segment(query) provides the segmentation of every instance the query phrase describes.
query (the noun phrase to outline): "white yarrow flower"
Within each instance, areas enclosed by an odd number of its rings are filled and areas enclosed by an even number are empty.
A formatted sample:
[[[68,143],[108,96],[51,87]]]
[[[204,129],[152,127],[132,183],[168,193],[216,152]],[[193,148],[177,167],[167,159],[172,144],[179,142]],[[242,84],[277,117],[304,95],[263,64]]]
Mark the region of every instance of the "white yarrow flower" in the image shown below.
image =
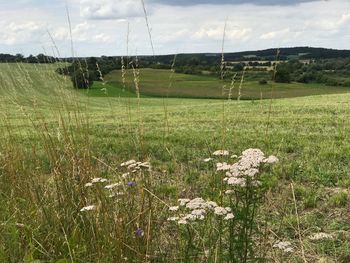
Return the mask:
[[[109,181],[107,179],[103,178],[93,178],[91,182],[92,183],[103,183]]]
[[[281,242],[277,242],[273,247],[273,248],[277,248],[281,250],[286,253],[294,252],[293,251],[293,249],[291,243],[287,241],[279,241]]]
[[[229,220],[234,219],[234,217],[233,213],[229,213],[225,216],[224,220]]]
[[[130,160],[128,161],[127,161],[121,164],[120,166],[123,167],[131,165],[137,162],[134,160]]]
[[[184,206],[189,202],[192,200],[188,199],[178,199],[178,201],[180,204],[180,206]]]
[[[90,187],[94,185],[90,182],[88,183],[87,184],[86,182],[85,187]]]
[[[171,217],[166,220],[168,221],[175,221],[179,220],[179,217]]]
[[[81,212],[90,211],[97,209],[96,208],[96,206],[94,205],[89,205],[91,206],[82,207],[84,208],[80,209]]]
[[[278,161],[280,160],[275,156],[272,155],[262,161],[265,163],[272,164],[279,162]]]
[[[309,239],[314,241],[325,240],[329,240],[333,239],[333,236],[330,234],[325,233],[321,232],[322,233],[317,233],[309,237]]]
[[[179,225],[183,224],[183,225],[187,224],[187,221],[184,219],[180,219],[178,222],[178,224],[181,224]]]
[[[222,207],[217,207],[214,209],[214,213],[217,215],[222,216],[227,214],[228,213],[226,209]]]
[[[109,190],[119,186],[122,184],[120,183],[116,183],[114,184],[106,185],[104,188]]]
[[[213,155],[216,156],[228,156],[229,155],[229,151],[225,150],[218,150],[214,152]]]
[[[171,206],[173,207],[169,207],[169,211],[178,211],[179,207],[180,206]]]

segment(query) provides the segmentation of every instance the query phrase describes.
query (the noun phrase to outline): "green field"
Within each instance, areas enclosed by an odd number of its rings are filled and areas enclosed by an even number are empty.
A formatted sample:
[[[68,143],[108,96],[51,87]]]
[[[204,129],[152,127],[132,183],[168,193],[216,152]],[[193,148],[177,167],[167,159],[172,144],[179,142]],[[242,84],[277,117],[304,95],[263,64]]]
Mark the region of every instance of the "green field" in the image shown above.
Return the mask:
[[[221,178],[216,171],[215,164],[202,162],[216,150],[225,149],[236,155],[249,148],[259,148],[268,155],[276,155],[280,162],[265,174],[264,185],[267,189],[257,217],[257,228],[266,231],[256,250],[257,255],[265,254],[268,262],[313,262],[350,262],[350,177],[350,96],[347,89],[314,85],[288,84],[273,84],[273,100],[260,100],[260,87],[264,98],[270,98],[271,85],[261,86],[253,82],[245,82],[242,91],[244,99],[257,99],[248,101],[209,99],[221,97],[222,83],[210,77],[175,74],[170,81],[170,71],[141,70],[140,89],[143,96],[138,100],[133,92],[132,76],[127,77],[128,87],[123,91],[120,71],[114,71],[105,77],[106,84],[95,83],[91,90],[74,91],[69,80],[54,73],[55,66],[18,64],[0,64],[0,262],[151,262],[194,262],[203,262],[208,249],[209,257],[206,262],[229,262],[226,247],[210,240],[219,235],[224,241],[227,236],[219,231],[222,223],[205,222],[206,228],[196,224],[194,229],[171,225],[167,220],[169,213],[165,204],[174,205],[178,198],[191,198],[200,197],[220,203],[225,202]],[[130,178],[137,183],[135,189],[123,188],[124,195],[116,199],[109,199],[102,187],[86,188],[85,184],[95,177],[102,177],[114,182],[124,181],[122,175],[126,170],[119,165],[129,159],[148,161],[152,164],[152,172]],[[274,241],[289,240],[295,250],[291,255],[281,255],[273,249]],[[91,213],[82,214],[79,209],[93,203],[99,208]],[[311,236],[323,232],[333,237],[325,240],[312,240]],[[143,237],[134,234],[137,229],[144,229]],[[231,158],[222,157],[220,161],[233,162]],[[191,234],[190,243],[181,238]],[[180,98],[159,98],[167,95]],[[233,94],[237,94],[237,83]]]
[[[170,70],[140,69],[140,76],[141,81],[140,88],[141,94],[153,97],[201,98],[228,98],[231,91],[231,98],[238,98],[241,75],[238,75],[233,86],[227,81],[223,82],[212,76],[200,76],[174,73],[173,75]],[[245,76],[243,84],[241,88],[241,99],[252,99],[285,98],[307,96],[313,95],[345,93],[350,91],[350,88],[325,86],[321,84],[311,84],[293,83],[289,84],[277,83],[262,85],[258,83],[257,74],[260,76],[257,72],[252,72],[248,71]],[[126,87],[123,89],[122,80],[122,75],[119,69],[108,74],[105,79],[109,96],[125,97],[130,94],[124,90],[131,91],[135,91],[134,78],[132,70],[128,70],[125,75]],[[104,96],[100,92],[102,88],[100,83],[96,83],[92,88],[90,92],[92,96]]]

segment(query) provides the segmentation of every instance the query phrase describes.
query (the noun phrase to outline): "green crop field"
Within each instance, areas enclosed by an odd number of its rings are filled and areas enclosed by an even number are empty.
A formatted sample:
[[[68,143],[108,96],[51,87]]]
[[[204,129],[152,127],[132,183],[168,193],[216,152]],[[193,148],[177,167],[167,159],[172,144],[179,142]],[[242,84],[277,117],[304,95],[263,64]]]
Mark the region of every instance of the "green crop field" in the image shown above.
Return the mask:
[[[259,208],[254,226],[261,239],[255,240],[254,255],[266,257],[268,262],[350,262],[350,98],[349,89],[317,85],[285,84],[260,85],[252,81],[243,82],[242,98],[255,100],[227,100],[228,93],[222,94],[223,83],[211,77],[175,74],[171,77],[170,71],[144,69],[140,75],[140,89],[142,96],[138,99],[135,94],[132,73],[127,71],[127,85],[123,88],[120,71],[114,71],[105,77],[105,83],[97,82],[90,90],[74,91],[70,81],[55,73],[55,66],[19,64],[0,64],[0,262],[228,262],[232,262],[231,245],[237,249],[241,243],[224,243],[237,227],[214,218],[190,225],[178,225],[168,220],[172,215],[168,208],[177,204],[177,199],[201,197],[228,206],[235,206],[228,201],[223,182],[224,174],[216,171],[216,161],[234,163],[231,155],[241,155],[242,151],[251,148],[261,149],[267,156],[275,155],[280,161],[265,171],[261,179],[264,191],[263,198],[255,203]],[[131,159],[150,163],[153,170],[130,172],[119,164]],[[276,241],[290,241],[294,251],[291,255],[281,254],[272,247]],[[118,190],[107,190],[99,184],[88,185],[93,178],[103,178],[117,184]],[[214,157],[212,152],[223,149],[230,151],[230,156]],[[238,223],[245,213],[233,212]],[[316,233],[325,233],[326,239],[315,239]],[[233,98],[237,97],[239,80],[233,90]],[[82,212],[81,208],[90,206],[92,211]],[[218,159],[211,162],[203,162],[209,157]],[[241,241],[241,233],[232,239]],[[249,205],[241,211],[250,210]]]
[[[238,75],[233,85],[228,81],[222,82],[215,77],[190,75],[176,73],[172,74],[169,70],[141,69],[140,74],[141,83],[140,88],[140,93],[147,96],[160,97],[197,98],[228,98],[231,92],[231,98],[237,98],[238,96],[241,79],[241,75]],[[264,85],[259,84],[255,77],[257,73],[247,71],[241,88],[241,99],[250,99],[285,98],[315,95],[345,93],[350,91],[350,88],[325,86],[321,84],[310,84],[292,83],[290,84],[276,83]],[[134,91],[134,78],[132,70],[127,70],[125,76],[126,88],[122,84],[122,75],[119,69],[108,74],[105,79],[109,96],[119,96],[123,97],[129,93],[122,90]],[[92,88],[90,92],[92,96],[102,96],[100,84],[96,84]]]

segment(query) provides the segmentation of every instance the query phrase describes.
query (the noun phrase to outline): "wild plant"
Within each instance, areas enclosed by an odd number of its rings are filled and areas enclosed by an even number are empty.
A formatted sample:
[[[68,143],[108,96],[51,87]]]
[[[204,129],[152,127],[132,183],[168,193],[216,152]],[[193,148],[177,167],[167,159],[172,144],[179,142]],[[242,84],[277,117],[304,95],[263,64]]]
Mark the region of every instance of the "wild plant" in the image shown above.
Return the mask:
[[[183,241],[180,245],[185,262],[195,262],[192,258],[197,258],[201,255],[210,262],[238,262],[263,261],[265,258],[258,258],[254,250],[258,244],[256,242],[262,234],[257,227],[258,223],[257,220],[258,210],[262,203],[266,189],[263,182],[269,165],[279,162],[276,156],[265,157],[265,155],[260,149],[249,149],[244,151],[240,157],[232,156],[237,161],[233,164],[229,164],[225,162],[217,162],[215,171],[221,175],[223,183],[222,192],[217,195],[217,202],[199,197],[193,199],[179,198],[179,204],[169,208],[171,215],[167,220],[179,224],[181,239]],[[229,152],[225,150],[220,150],[213,153],[214,156],[224,157],[229,155]],[[213,161],[208,158],[206,162]]]

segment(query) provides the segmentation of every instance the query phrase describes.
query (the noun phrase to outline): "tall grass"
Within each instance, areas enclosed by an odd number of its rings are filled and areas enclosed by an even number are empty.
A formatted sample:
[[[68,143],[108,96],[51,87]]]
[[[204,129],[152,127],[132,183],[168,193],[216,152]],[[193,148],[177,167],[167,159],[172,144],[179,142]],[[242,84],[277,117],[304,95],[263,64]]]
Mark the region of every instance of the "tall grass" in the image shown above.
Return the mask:
[[[86,96],[72,89],[70,81],[55,73],[55,66],[49,65],[30,66],[26,64],[4,65],[0,74],[1,91],[0,146],[0,262],[294,262],[313,260],[314,253],[306,246],[302,236],[303,226],[297,200],[302,191],[292,187],[292,199],[282,186],[289,177],[297,177],[306,164],[285,163],[283,159],[274,167],[277,157],[266,155],[259,149],[247,149],[267,145],[278,145],[269,149],[291,151],[293,143],[285,134],[278,138],[271,135],[272,100],[266,103],[261,101],[257,112],[254,103],[239,101],[246,71],[242,72],[237,101],[230,101],[236,77],[232,78],[227,100],[219,101],[156,100],[141,100],[142,84],[137,58],[132,62],[122,60],[122,86],[126,89],[125,75],[130,65],[137,97],[122,99],[108,98],[109,114],[106,114],[106,102]],[[221,79],[225,77],[224,43],[225,29],[222,46]],[[168,94],[173,82],[175,58],[169,76]],[[346,206],[346,198],[341,195],[332,204]],[[155,111],[152,105],[160,102],[161,110]],[[227,90],[226,84],[222,83],[222,94]],[[267,113],[262,116],[261,107],[266,107]],[[158,142],[163,135],[164,144]],[[284,139],[290,143],[283,147]],[[280,199],[275,202],[276,194]]]

